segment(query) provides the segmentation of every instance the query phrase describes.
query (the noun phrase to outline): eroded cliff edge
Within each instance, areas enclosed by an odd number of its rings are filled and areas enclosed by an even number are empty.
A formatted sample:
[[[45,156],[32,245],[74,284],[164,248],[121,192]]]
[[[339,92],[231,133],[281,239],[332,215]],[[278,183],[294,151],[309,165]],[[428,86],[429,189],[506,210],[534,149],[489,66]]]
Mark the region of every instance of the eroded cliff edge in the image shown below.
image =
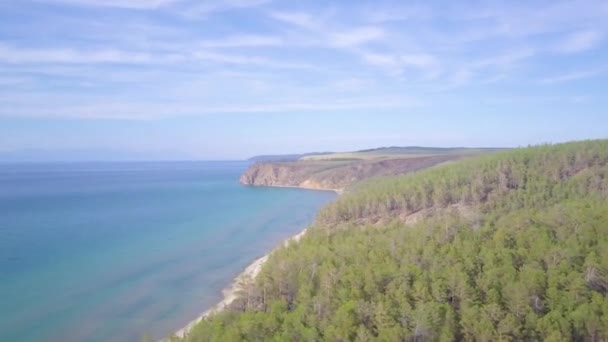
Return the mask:
[[[388,159],[366,160],[335,160],[313,161],[304,160],[289,162],[259,162],[251,165],[240,178],[240,183],[245,185],[262,186],[284,186],[323,190],[329,190],[342,191],[354,182],[371,177],[394,175],[418,171],[442,163],[463,157],[458,155],[439,155],[437,156],[428,156]]]

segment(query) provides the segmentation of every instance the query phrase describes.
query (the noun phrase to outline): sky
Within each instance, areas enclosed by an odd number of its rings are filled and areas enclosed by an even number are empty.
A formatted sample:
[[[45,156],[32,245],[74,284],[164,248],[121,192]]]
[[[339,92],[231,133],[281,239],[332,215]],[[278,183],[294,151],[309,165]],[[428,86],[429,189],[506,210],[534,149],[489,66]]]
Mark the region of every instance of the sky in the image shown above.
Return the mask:
[[[358,1],[199,0],[5,0],[0,2],[0,160],[121,160],[242,159],[253,155],[326,151],[344,151],[386,146],[441,146],[504,147],[608,137],[608,2],[604,0],[464,1]]]

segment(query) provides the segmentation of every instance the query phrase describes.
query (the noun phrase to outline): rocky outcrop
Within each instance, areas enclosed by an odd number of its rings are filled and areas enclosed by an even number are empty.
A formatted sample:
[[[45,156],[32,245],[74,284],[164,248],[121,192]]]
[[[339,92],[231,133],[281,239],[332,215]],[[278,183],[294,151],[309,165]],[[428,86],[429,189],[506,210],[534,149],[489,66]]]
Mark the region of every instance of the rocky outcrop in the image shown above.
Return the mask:
[[[240,178],[241,184],[260,186],[289,186],[313,189],[340,190],[344,189],[354,182],[371,177],[401,174],[420,170],[461,157],[453,155],[442,155],[438,156],[427,156],[396,159],[362,160],[338,161],[306,161],[284,162],[262,162],[251,165]]]
[[[314,189],[337,189],[342,187],[339,184],[327,182],[323,178],[318,176],[324,171],[324,166],[333,168],[333,166],[340,167],[331,162],[327,163],[311,162],[262,162],[251,165],[241,177],[240,180],[241,184],[261,186],[287,186],[300,187]],[[319,165],[321,164],[329,164],[327,165]]]

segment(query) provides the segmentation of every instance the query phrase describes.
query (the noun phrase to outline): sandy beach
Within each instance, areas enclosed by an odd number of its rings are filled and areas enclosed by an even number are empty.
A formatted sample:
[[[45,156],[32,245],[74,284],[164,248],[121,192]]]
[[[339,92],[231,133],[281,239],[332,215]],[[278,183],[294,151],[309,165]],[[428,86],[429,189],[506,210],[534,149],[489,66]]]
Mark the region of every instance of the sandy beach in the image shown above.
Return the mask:
[[[244,269],[244,271],[235,278],[231,285],[222,291],[223,298],[220,302],[210,309],[203,312],[201,315],[173,334],[174,335],[180,338],[185,337],[195,325],[208,316],[215,313],[220,312],[228,307],[238,297],[238,293],[245,288],[245,286],[255,280],[255,279],[260,272],[263,265],[276,248],[262,257],[257,259],[251,264]],[[293,242],[299,241],[306,233],[308,228],[284,241],[281,245],[286,246]],[[168,341],[168,339],[166,338],[160,341]]]
[[[308,190],[321,191],[330,191],[335,193],[340,196],[344,193],[344,189],[319,188],[317,187],[307,186],[285,185],[248,185],[246,186],[264,187],[285,188],[291,188]]]
[[[254,280],[260,272],[262,266],[270,254],[268,254],[258,259],[257,259],[251,264],[245,268],[243,272],[237,276],[231,285],[222,291],[223,295],[223,298],[220,302],[210,309],[204,312],[198,317],[179,330],[174,333],[175,336],[182,338],[199,322],[206,317],[216,312],[219,312],[223,310],[233,302],[237,297],[238,292],[244,288],[244,286]]]

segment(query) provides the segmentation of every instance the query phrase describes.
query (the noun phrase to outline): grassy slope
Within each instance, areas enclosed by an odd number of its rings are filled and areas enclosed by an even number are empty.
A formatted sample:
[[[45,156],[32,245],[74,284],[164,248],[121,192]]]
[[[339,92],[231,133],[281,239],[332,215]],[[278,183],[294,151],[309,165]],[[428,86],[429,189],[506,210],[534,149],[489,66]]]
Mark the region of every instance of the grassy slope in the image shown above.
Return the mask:
[[[555,340],[606,340],[608,336],[608,141],[592,141],[516,150],[459,162],[415,174],[367,181],[320,212],[316,225],[301,242],[279,250],[271,256],[256,283],[245,293],[232,312],[225,312],[199,324],[187,339],[192,341],[283,340],[300,341],[323,340],[341,341],[451,340],[455,339],[502,340],[538,339]],[[425,216],[414,224],[406,225],[401,219],[423,212]]]
[[[304,156],[299,160],[306,161],[335,160],[362,160],[385,159],[393,159],[397,158],[402,159],[422,157],[426,156],[449,155],[456,155],[460,156],[475,155],[500,151],[502,149],[486,148],[441,148],[419,147],[388,147],[375,149],[350,152],[333,153],[321,155]]]

